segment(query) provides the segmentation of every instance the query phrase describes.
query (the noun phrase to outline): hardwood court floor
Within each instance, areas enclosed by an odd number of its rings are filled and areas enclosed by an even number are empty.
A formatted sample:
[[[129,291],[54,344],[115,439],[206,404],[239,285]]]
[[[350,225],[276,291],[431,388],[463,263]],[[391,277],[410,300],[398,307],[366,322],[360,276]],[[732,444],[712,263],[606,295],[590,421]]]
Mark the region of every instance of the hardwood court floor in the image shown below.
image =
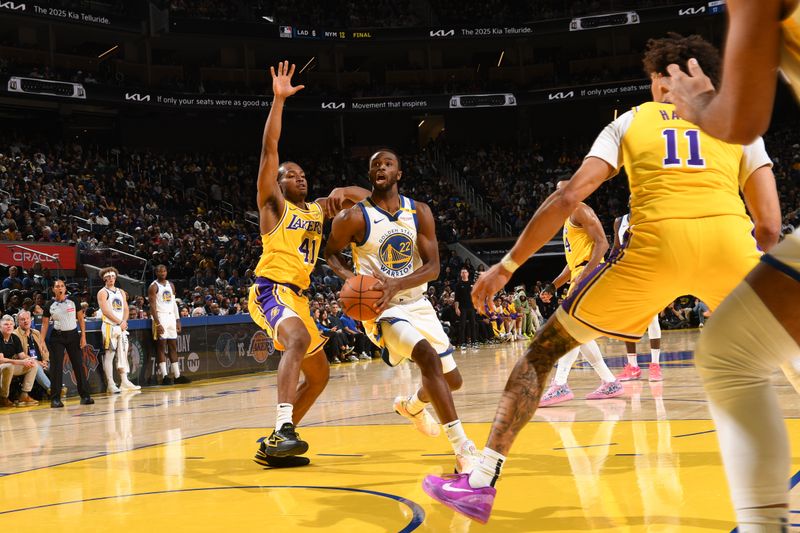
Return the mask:
[[[335,366],[327,391],[302,425],[301,436],[310,442],[311,467],[267,471],[250,460],[274,415],[275,375],[264,374],[98,398],[95,406],[80,406],[70,399],[66,409],[32,408],[0,411],[0,528],[5,532],[58,527],[59,531],[109,531],[123,527],[149,531],[232,531],[244,526],[265,531],[429,531],[730,531],[734,525],[714,432],[691,358],[696,332],[664,333],[664,383],[626,383],[626,395],[619,399],[590,402],[581,399],[540,411],[518,440],[504,472],[492,520],[482,527],[431,501],[419,487],[424,474],[451,471],[454,462],[446,438],[426,439],[391,411],[393,396],[412,392],[418,371],[410,365],[391,370],[379,361]],[[469,435],[482,447],[497,400],[511,366],[524,349],[524,342],[456,352],[465,383],[455,400]],[[798,443],[800,400],[782,376],[774,376],[795,448]],[[578,399],[597,386],[595,374],[580,363],[569,380]],[[612,366],[622,366],[622,344],[614,342],[602,346]],[[793,457],[793,471],[800,471],[800,457]],[[792,508],[800,510],[800,498],[795,498]]]

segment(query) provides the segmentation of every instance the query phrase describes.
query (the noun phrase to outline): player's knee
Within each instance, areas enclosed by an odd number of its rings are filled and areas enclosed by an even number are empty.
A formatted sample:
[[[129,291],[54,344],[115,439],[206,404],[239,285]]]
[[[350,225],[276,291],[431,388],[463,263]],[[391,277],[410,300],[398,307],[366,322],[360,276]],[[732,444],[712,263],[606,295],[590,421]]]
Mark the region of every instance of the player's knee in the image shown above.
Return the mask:
[[[463,385],[463,381],[462,377],[460,373],[456,368],[450,372],[443,374],[451,391],[455,391],[460,389]]]
[[[442,367],[438,355],[431,345],[428,342],[422,341],[416,344],[412,351],[412,358],[424,375],[431,373],[442,374]]]

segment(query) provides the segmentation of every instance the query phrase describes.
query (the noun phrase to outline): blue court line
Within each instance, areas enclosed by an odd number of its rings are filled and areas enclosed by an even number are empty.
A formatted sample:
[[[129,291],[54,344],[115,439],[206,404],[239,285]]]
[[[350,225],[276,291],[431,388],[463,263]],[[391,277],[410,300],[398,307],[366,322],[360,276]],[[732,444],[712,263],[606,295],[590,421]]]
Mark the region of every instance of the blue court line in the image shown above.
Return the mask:
[[[608,443],[606,444],[601,444],[587,445],[577,446],[567,447],[553,448],[553,450],[558,451],[562,450],[575,449],[594,447],[607,446],[611,446],[618,445],[618,443]]]
[[[691,433],[678,435],[673,436],[673,438],[679,438],[707,434],[716,432],[716,429],[711,429],[713,430],[709,430]]]
[[[233,486],[211,487],[171,490],[153,491],[74,500],[65,502],[54,503],[4,511],[0,511],[0,515],[39,509],[73,504],[108,500],[138,496],[220,490],[247,489],[294,489],[329,490],[359,493],[387,498],[397,501],[407,506],[412,512],[411,521],[398,533],[409,533],[419,527],[425,519],[425,513],[421,506],[411,500],[397,495],[364,489],[345,487],[317,486],[301,486],[279,485],[274,486],[244,485],[242,486]]]
[[[342,457],[364,457],[364,455],[362,454],[346,454],[326,453],[318,453],[315,455],[320,456]]]
[[[16,472],[6,473],[5,476],[14,475],[44,469],[71,464],[87,460],[110,455],[114,455],[166,444],[171,443],[178,442],[195,438],[234,430],[239,428],[227,428],[225,429],[212,431],[191,436],[155,443],[138,446],[129,449],[112,452],[103,452],[87,457],[66,461],[59,463],[32,468]]]

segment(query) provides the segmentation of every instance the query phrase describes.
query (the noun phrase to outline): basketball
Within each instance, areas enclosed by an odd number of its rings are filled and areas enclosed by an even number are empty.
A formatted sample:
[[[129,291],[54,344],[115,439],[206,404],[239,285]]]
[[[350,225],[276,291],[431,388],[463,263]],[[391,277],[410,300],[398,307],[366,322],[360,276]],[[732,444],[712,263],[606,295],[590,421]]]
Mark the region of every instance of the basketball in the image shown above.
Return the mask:
[[[340,304],[345,314],[359,321],[374,319],[378,314],[373,307],[376,301],[383,295],[383,291],[369,289],[380,280],[368,275],[357,275],[348,279],[340,292]]]

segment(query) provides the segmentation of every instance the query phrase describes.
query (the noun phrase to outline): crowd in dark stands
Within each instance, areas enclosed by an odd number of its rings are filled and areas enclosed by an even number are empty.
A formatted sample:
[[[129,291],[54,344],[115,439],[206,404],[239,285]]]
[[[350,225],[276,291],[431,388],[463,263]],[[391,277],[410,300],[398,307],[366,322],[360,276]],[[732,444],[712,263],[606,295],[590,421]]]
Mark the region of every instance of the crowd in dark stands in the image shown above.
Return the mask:
[[[189,316],[246,313],[246,296],[261,249],[256,212],[247,213],[255,188],[257,157],[234,154],[163,153],[106,148],[76,143],[56,143],[7,136],[0,157],[0,238],[12,241],[33,241],[75,244],[84,263],[100,266],[116,263],[124,275],[149,281],[154,264],[167,264],[170,278],[176,281],[182,314]],[[405,176],[401,192],[429,204],[436,218],[438,235],[442,248],[441,278],[432,285],[430,297],[443,317],[451,314],[453,294],[463,262],[446,251],[445,243],[497,236],[457,193],[429,153],[436,149],[500,212],[516,234],[524,227],[535,209],[561,179],[567,179],[580,164],[589,142],[541,141],[526,149],[451,146],[444,139],[419,152],[402,158]],[[800,143],[796,143],[795,127],[789,125],[772,129],[765,141],[773,161],[787,233],[800,221]],[[0,288],[1,312],[13,314],[24,308],[38,315],[56,274],[38,264],[28,270],[12,269]],[[330,154],[304,163],[310,183],[309,198],[325,196],[333,187],[356,183],[365,185],[366,160]],[[605,184],[588,200],[610,233],[612,220],[627,210],[627,183],[619,177]],[[322,263],[314,271],[309,293],[319,304],[320,324],[327,328],[341,281]],[[666,313],[666,322],[701,324],[704,311],[694,300],[675,313]],[[360,357],[365,345],[349,329],[353,339],[334,334],[339,352],[332,357]],[[79,280],[69,288],[83,299],[89,317],[97,311],[93,293],[99,285]],[[147,303],[138,294],[130,300],[132,318],[147,318]],[[542,290],[529,287],[534,298]],[[476,270],[468,265],[472,279]]]
[[[533,146],[520,149],[496,146],[452,147],[442,138],[433,149],[440,150],[448,162],[470,182],[476,190],[488,200],[512,227],[515,233],[519,233],[525,226],[535,210],[554,189],[557,181],[569,178],[579,166],[591,146],[592,138],[587,138],[583,142],[563,139],[558,141],[536,142]],[[782,208],[784,233],[792,231],[800,220],[800,146],[794,125],[774,128],[765,137],[767,150],[772,159]],[[595,211],[610,234],[614,218],[627,212],[629,191],[625,175],[621,175],[605,183],[586,201]]]

